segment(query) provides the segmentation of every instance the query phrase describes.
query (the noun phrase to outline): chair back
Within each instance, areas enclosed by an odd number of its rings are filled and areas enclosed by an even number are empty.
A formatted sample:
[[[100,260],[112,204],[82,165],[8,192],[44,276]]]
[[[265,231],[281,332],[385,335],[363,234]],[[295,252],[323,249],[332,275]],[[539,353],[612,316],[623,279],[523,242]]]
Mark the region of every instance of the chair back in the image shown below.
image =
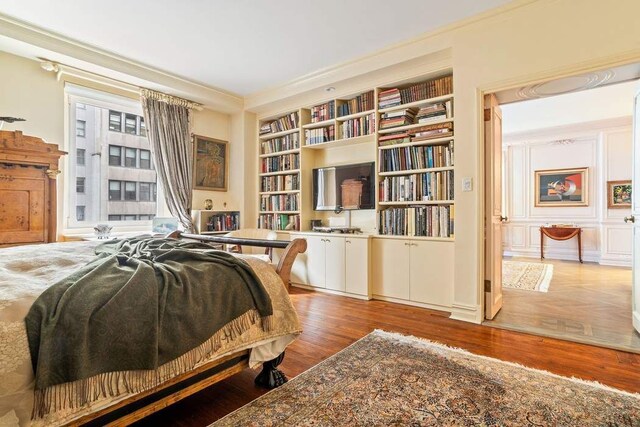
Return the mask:
[[[277,232],[272,230],[264,229],[241,229],[239,230],[231,231],[224,236],[229,237],[270,240],[277,240]],[[266,248],[247,246],[242,246],[241,251],[243,254],[247,254],[249,255],[254,254],[263,255],[268,252],[264,249]],[[235,246],[233,245],[227,245],[230,246]]]

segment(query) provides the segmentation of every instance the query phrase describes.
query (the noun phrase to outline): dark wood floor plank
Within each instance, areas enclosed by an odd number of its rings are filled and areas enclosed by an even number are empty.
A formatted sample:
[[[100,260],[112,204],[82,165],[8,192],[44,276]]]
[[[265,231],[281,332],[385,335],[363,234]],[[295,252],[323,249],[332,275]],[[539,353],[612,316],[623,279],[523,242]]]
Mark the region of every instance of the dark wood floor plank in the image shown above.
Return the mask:
[[[334,354],[376,329],[380,329],[416,336],[467,350],[473,353],[516,363],[566,376],[598,381],[603,384],[633,392],[640,392],[640,355],[477,325],[447,319],[445,313],[381,301],[363,301],[337,296],[292,289],[292,297],[305,331],[287,350],[282,369],[290,378],[301,373]],[[257,372],[246,370],[237,375],[204,390],[140,422],[139,426],[205,426],[266,392],[252,384]]]

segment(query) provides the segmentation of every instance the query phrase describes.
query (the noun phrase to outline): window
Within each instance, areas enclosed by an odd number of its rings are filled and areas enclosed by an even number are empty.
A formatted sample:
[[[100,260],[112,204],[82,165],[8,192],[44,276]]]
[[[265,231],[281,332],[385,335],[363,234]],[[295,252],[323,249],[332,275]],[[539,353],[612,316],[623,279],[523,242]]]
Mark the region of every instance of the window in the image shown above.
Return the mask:
[[[76,220],[79,221],[84,221],[85,219],[85,206],[76,206]]]
[[[140,168],[145,169],[151,169],[150,151],[141,149],[140,152]]]
[[[121,132],[122,130],[122,113],[121,113],[117,111],[109,111],[109,130],[114,131]]]
[[[79,193],[85,193],[85,182],[86,178],[84,177],[77,177],[76,180],[76,192]]]
[[[122,148],[118,146],[110,145],[109,148],[109,165],[112,166],[121,166],[122,162],[121,160],[122,152]]]
[[[84,149],[79,148],[77,149],[76,150],[76,164],[80,166],[84,166],[85,164],[86,158],[85,160],[86,154],[86,150]]]
[[[82,120],[76,120],[76,136],[85,137],[86,135],[86,121]]]
[[[136,162],[137,154],[137,150],[134,148],[126,148],[125,151],[125,165],[126,167],[135,168],[137,165],[137,160]]]
[[[137,200],[136,187],[136,183],[134,182],[126,182],[125,185],[125,200],[129,201],[133,201]]]
[[[139,200],[142,201],[151,201],[151,187],[154,185],[151,183],[140,182],[139,185]]]
[[[121,200],[121,183],[120,181],[116,181],[110,180],[109,183],[109,201],[116,201]]]
[[[146,137],[146,128],[139,101],[129,99],[69,83],[65,85],[64,91],[69,101],[66,127],[70,130],[66,145],[75,158],[71,158],[73,166],[67,171],[68,177],[64,181],[64,198],[60,202],[65,204],[68,214],[65,218],[64,231],[80,228],[86,233],[97,224],[113,221],[116,228],[126,219],[128,228],[140,220],[139,228],[132,231],[140,231],[148,229],[149,218],[152,218],[163,201],[157,199],[157,173],[154,169],[149,142]],[[81,205],[85,207],[84,219],[79,222],[76,208]],[[84,130],[84,138],[76,135],[73,130]],[[84,124],[79,124],[76,120],[83,120]]]
[[[137,116],[132,114],[125,114],[125,133],[136,135],[137,133]]]

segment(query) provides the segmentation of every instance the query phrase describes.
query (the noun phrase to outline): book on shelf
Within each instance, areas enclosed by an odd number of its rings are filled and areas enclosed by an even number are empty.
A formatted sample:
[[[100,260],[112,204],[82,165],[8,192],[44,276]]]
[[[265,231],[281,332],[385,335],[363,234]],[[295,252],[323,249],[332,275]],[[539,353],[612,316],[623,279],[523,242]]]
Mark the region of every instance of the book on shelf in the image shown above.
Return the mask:
[[[412,109],[404,109],[395,111],[381,114],[380,125],[380,129],[385,129],[413,124],[416,116],[416,111]]]
[[[339,126],[339,132],[342,139],[350,138],[372,134],[375,130],[375,114],[372,113],[368,115],[344,121]]]
[[[311,107],[310,111],[311,119],[311,123],[316,123],[321,122],[326,120],[330,120],[335,118],[335,101],[332,100],[326,103],[319,105]]]
[[[454,166],[453,143],[449,142],[447,145],[414,146],[391,148],[379,151],[379,163],[381,172],[391,172],[409,170],[437,168]]]
[[[258,220],[258,228],[268,229],[275,230],[300,230],[300,215],[296,214],[260,214]]]
[[[300,162],[299,159],[299,153],[291,153],[293,154],[288,154],[269,157],[261,159],[261,172],[264,173],[275,172],[299,169]]]
[[[309,129],[305,130],[306,145],[312,145],[335,140],[335,128],[334,124],[329,126],[321,127],[322,128]]]
[[[260,199],[260,211],[297,211],[299,207],[299,194],[284,194],[282,195],[262,195]]]
[[[447,122],[427,125],[412,129],[407,132],[411,135],[411,142],[417,142],[430,140],[432,139],[448,137],[453,135],[453,122]]]
[[[438,103],[422,106],[419,110],[416,115],[416,123],[427,123],[435,121],[452,117],[451,110],[451,101],[445,101],[447,102]]]
[[[395,132],[379,136],[378,139],[379,146],[386,146],[398,144],[407,143],[411,141],[411,136],[406,132]]]
[[[393,107],[400,105],[428,99],[451,94],[452,92],[452,76],[450,75],[419,83],[403,88],[392,88],[381,91],[378,98],[379,108],[382,109]]]
[[[379,233],[384,235],[413,236],[449,238],[454,238],[454,205],[444,205],[440,206],[420,206],[401,208],[390,208],[380,211],[378,218]]]
[[[338,105],[337,110],[337,116],[340,117],[371,110],[375,109],[374,108],[374,92],[373,90],[357,96],[351,99],[343,101],[343,104]]]
[[[296,111],[269,122],[263,123],[260,127],[260,135],[265,135],[270,133],[274,133],[281,132],[287,130],[296,129],[298,126],[298,112]]]
[[[453,171],[440,171],[436,172],[431,172],[407,175],[384,177],[379,183],[379,198],[380,202],[389,202],[446,201],[454,199],[454,175]]]
[[[229,231],[238,230],[240,226],[240,216],[239,212],[227,212],[225,213],[219,213],[211,215],[208,219],[206,225],[207,231]]]
[[[296,174],[270,176],[261,178],[261,192],[289,191],[299,190],[299,176],[296,172]]]
[[[261,154],[269,154],[276,153],[282,151],[297,149],[300,147],[299,140],[299,133],[293,133],[280,137],[266,140],[261,142]]]

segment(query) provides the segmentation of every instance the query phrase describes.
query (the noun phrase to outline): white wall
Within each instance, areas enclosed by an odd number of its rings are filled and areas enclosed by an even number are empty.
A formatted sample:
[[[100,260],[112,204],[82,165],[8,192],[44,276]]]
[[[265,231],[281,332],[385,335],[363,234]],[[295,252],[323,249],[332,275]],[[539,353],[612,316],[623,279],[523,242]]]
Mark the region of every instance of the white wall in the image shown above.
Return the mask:
[[[509,219],[504,228],[503,245],[505,256],[540,257],[540,226],[549,223],[574,223],[583,228],[583,260],[612,265],[631,265],[631,226],[623,223],[623,217],[631,212],[627,209],[607,209],[606,181],[632,179],[632,137],[631,118],[627,117],[588,124],[571,125],[521,133],[516,136],[505,136],[503,182],[505,190],[505,212]],[[589,167],[589,205],[585,207],[534,207],[535,191],[534,172],[538,170]],[[555,241],[545,238],[545,257],[577,261],[577,238],[566,241]]]

